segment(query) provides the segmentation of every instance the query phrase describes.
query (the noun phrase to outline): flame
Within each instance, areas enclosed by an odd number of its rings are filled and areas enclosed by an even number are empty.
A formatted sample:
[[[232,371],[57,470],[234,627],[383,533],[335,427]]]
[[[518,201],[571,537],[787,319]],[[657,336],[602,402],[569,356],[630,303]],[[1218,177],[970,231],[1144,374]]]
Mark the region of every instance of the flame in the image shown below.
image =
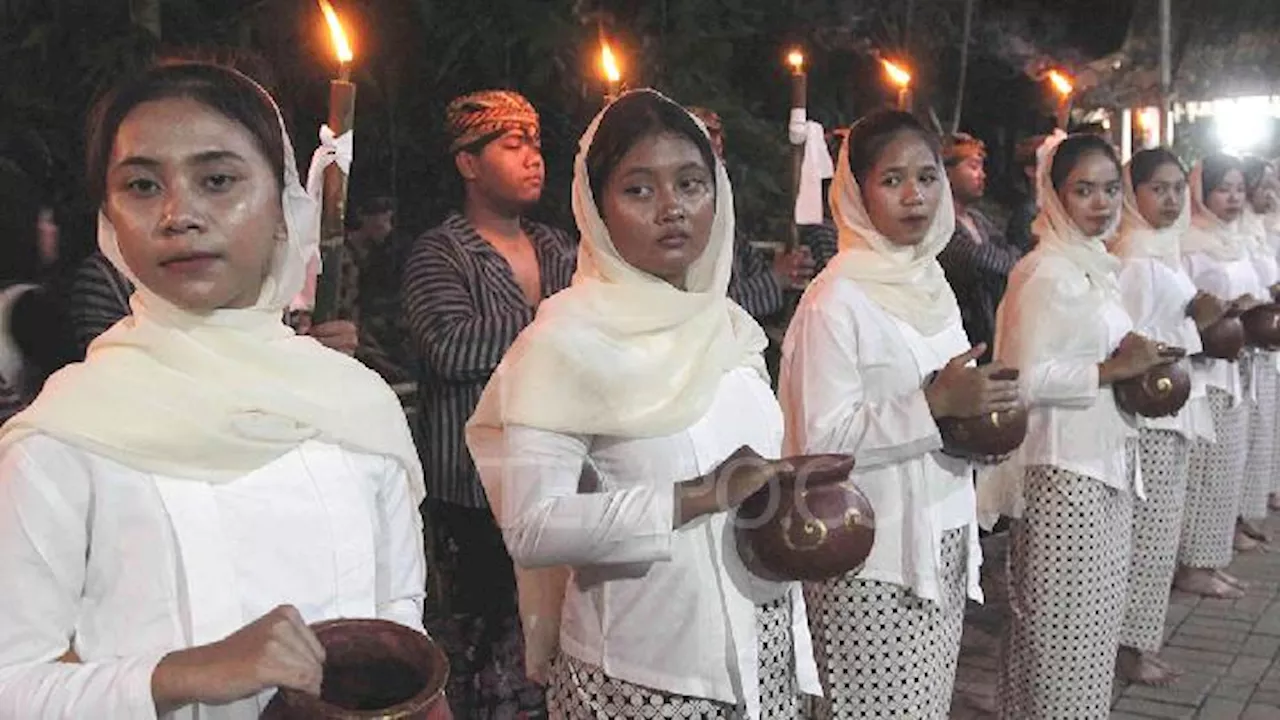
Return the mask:
[[[887,59],[882,59],[881,61],[886,73],[892,82],[901,88],[905,88],[910,84],[912,77],[910,73],[905,69]]]
[[[1073,93],[1074,87],[1068,76],[1055,69],[1049,71],[1048,77],[1057,92],[1065,97]]]
[[[319,4],[329,28],[339,62],[343,64],[349,63],[355,58],[338,16],[333,7],[328,0],[318,0]]]
[[[606,42],[602,43],[600,60],[603,73],[607,81],[611,83],[618,83],[621,79],[621,73],[619,65],[610,45]]]
[[[805,58],[802,52],[798,50],[791,50],[787,57],[787,62],[796,74],[803,72],[804,68]]]

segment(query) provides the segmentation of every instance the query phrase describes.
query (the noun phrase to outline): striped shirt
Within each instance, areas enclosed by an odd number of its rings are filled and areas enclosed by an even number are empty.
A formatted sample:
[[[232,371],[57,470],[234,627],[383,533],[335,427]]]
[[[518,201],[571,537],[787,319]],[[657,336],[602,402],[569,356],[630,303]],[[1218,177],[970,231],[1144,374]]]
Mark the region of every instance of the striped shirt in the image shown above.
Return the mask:
[[[481,237],[465,216],[456,213],[415,241],[408,253],[402,279],[402,304],[413,347],[424,442],[421,448],[429,498],[474,508],[487,508],[487,501],[464,440],[464,429],[489,378],[520,331],[533,319],[535,310],[528,303],[504,257]],[[576,243],[567,233],[526,220],[522,226],[533,244],[541,274],[542,297],[546,298],[568,286],[576,265]]]
[[[129,299],[134,287],[100,252],[95,252],[86,258],[77,269],[71,282],[68,299],[68,311],[72,334],[80,357],[84,356],[90,343],[117,322],[130,314]]]
[[[995,322],[996,310],[1004,294],[1009,273],[1022,255],[1021,251],[1009,244],[998,228],[983,213],[969,209],[968,214],[980,237],[974,238],[964,223],[958,221],[951,240],[938,257],[957,300],[961,313],[963,325],[971,343],[988,343],[988,349],[981,362],[989,362],[994,346]]]
[[[752,245],[744,235],[738,234],[735,243],[731,277],[728,292],[728,296],[759,322],[777,314],[782,311],[784,302],[783,288],[772,270],[772,261],[763,250]]]

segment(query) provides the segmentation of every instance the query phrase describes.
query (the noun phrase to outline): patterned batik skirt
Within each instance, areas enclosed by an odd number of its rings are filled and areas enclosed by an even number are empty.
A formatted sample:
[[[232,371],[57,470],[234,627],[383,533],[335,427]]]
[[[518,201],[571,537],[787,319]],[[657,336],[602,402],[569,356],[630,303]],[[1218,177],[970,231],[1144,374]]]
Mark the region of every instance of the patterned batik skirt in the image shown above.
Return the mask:
[[[609,677],[600,668],[561,653],[553,663],[548,691],[548,707],[551,718],[558,720],[637,720],[654,718],[687,720],[744,720],[747,716],[745,708],[708,699],[683,696],[668,693]],[[757,608],[756,621],[760,682],[761,719],[801,720],[801,698],[796,679],[790,593],[777,600]]]
[[[1230,394],[1213,386],[1207,390],[1217,441],[1211,443],[1199,438],[1192,444],[1189,461],[1187,495],[1178,563],[1189,567],[1217,569],[1226,567],[1232,559],[1234,532],[1239,507],[1246,453],[1247,404],[1239,403],[1232,408]]]
[[[1162,646],[1172,580],[1176,568],[1186,495],[1189,443],[1181,434],[1169,430],[1143,429],[1139,441],[1139,456],[1147,500],[1134,502],[1134,522],[1127,610],[1119,644],[1149,653],[1157,653]]]
[[[1248,447],[1239,512],[1240,517],[1251,520],[1262,520],[1268,516],[1268,497],[1274,486],[1276,426],[1276,415],[1278,380],[1271,352],[1254,356],[1252,361],[1257,367],[1251,374],[1254,395],[1257,400],[1249,405],[1248,436]]]
[[[1116,657],[1127,594],[1133,511],[1131,494],[1056,467],[1034,466],[1026,469],[1024,517],[1011,529],[1009,565],[1010,620],[1005,632],[997,689],[1000,719],[1009,720],[1101,720],[1109,717]]]
[[[921,599],[900,585],[861,579],[852,574],[822,583],[806,584],[805,595],[816,660],[826,697],[812,699],[811,720],[846,720],[866,718],[911,718],[915,720],[945,720],[949,715],[967,595],[969,528],[960,528],[944,533],[941,552],[940,603]]]

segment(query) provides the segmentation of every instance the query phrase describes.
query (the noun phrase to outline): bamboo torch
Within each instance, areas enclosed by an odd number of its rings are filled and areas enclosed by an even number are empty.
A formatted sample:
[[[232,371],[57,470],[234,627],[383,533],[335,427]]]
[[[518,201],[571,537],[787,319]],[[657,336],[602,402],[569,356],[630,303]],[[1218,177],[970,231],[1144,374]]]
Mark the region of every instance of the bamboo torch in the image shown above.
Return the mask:
[[[345,221],[348,185],[348,176],[335,162],[325,169],[323,186],[320,248],[322,263],[322,272],[316,282],[316,297],[311,320],[316,324],[335,319],[338,311],[338,297],[341,285],[341,254],[345,240]],[[337,14],[328,0],[318,0],[329,28],[339,64],[339,76],[330,82],[328,125],[336,137],[354,128],[356,85],[350,81],[350,64],[355,57]]]
[[[600,56],[600,67],[605,83],[605,102],[607,106],[616,100],[621,92],[622,74],[618,60],[609,43],[602,38]]]
[[[791,175],[791,216],[790,231],[786,245],[786,252],[794,251],[799,245],[799,227],[795,220],[795,210],[799,194],[806,139],[805,126],[807,122],[807,75],[805,69],[805,57],[798,48],[788,53],[787,62],[791,70],[791,116],[789,124],[789,138],[791,145],[792,170]]]
[[[1074,87],[1072,81],[1066,74],[1053,68],[1046,75],[1059,97],[1057,105],[1056,118],[1058,127],[1066,131],[1068,127]]]
[[[898,90],[897,99],[897,109],[904,112],[909,112],[912,106],[910,91],[912,76],[907,69],[887,59],[882,59],[881,61],[887,77]]]

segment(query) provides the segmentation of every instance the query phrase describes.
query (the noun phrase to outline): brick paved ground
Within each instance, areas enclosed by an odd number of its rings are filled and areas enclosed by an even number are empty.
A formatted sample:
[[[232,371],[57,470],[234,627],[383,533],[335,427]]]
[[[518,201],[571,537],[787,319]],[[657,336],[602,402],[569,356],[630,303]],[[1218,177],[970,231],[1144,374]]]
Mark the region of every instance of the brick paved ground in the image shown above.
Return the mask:
[[[1271,552],[1238,556],[1230,571],[1253,585],[1245,598],[1238,601],[1210,600],[1175,592],[1167,625],[1167,646],[1163,656],[1181,665],[1188,672],[1175,687],[1161,689],[1117,684],[1112,720],[1148,720],[1154,718],[1177,718],[1215,720],[1280,720],[1280,517],[1273,516],[1267,527],[1276,545]],[[951,716],[952,720],[985,720],[992,717],[996,662],[1001,631],[1007,610],[1003,588],[1004,549],[1000,540],[988,543],[984,586],[989,601],[985,607],[972,606],[968,614]]]

